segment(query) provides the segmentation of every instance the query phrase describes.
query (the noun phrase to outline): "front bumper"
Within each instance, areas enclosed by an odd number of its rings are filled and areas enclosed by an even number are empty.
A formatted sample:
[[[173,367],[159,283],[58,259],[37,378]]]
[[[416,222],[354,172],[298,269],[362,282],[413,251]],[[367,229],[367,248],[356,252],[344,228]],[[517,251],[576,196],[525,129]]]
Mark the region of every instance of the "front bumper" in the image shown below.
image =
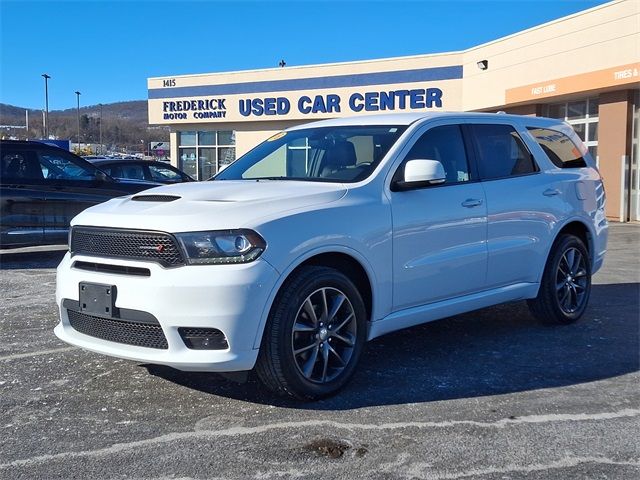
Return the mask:
[[[269,296],[278,279],[278,272],[262,259],[247,264],[229,265],[197,265],[166,269],[154,263],[109,259],[99,259],[77,255],[72,258],[68,252],[57,269],[56,299],[60,312],[60,322],[53,331],[61,340],[91,351],[140,362],[166,365],[185,371],[214,371],[223,372],[248,370],[254,367],[258,352],[254,345]],[[65,299],[79,301],[79,282],[89,282],[117,286],[116,307],[147,312],[158,320],[167,340],[168,349],[158,349],[134,346],[104,340],[80,333],[71,327],[66,309],[62,304]],[[177,329],[181,327],[217,328],[225,334],[229,347],[224,350],[195,350],[187,348]],[[146,277],[79,270],[72,266],[75,260],[150,269],[150,276]]]

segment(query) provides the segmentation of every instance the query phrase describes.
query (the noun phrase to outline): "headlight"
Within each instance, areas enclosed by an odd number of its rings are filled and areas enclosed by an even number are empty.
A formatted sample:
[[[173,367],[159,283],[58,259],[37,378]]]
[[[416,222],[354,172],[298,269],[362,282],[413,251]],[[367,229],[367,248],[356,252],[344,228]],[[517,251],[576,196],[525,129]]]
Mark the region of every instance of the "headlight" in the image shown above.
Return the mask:
[[[187,258],[188,264],[219,264],[246,263],[257,259],[266,248],[266,243],[262,237],[252,230],[242,229],[238,230],[231,230],[179,233],[174,235],[179,241]]]

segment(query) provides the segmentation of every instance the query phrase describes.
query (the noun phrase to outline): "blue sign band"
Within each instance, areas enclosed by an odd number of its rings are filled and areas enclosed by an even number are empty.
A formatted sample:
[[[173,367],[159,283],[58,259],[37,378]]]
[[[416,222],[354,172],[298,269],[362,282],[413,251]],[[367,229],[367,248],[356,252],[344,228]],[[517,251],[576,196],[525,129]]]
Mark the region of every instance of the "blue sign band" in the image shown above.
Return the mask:
[[[397,71],[342,75],[323,77],[249,82],[218,85],[208,85],[181,87],[157,88],[148,90],[148,98],[152,99],[225,95],[270,92],[322,89],[405,83],[410,83],[456,79],[461,79],[463,75],[463,65],[454,66],[438,67]]]

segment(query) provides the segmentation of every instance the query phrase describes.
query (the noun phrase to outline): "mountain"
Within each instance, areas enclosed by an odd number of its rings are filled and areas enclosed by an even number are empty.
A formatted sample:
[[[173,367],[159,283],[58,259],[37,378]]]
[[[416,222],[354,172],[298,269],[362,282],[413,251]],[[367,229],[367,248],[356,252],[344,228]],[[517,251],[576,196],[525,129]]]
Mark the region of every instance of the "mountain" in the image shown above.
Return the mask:
[[[152,141],[169,141],[169,127],[148,127],[147,100],[136,100],[102,105],[102,114],[100,105],[84,106],[80,108],[80,135],[82,143],[98,144],[100,137],[100,124],[102,121],[102,143],[110,150],[139,152]],[[43,138],[43,110],[28,109],[0,103],[0,123],[2,138]],[[73,142],[77,142],[78,119],[77,110],[73,108],[64,110],[49,111],[49,136],[60,139],[69,139]],[[7,126],[25,126],[25,111],[28,111],[29,123],[28,132],[23,128],[11,128]]]

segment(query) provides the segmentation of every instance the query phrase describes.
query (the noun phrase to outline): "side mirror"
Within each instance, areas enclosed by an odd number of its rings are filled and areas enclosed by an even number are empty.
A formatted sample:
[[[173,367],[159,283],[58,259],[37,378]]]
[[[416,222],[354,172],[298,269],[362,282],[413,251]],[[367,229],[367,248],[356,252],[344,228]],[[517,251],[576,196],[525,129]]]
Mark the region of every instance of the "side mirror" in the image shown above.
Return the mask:
[[[404,177],[400,180],[395,181],[392,185],[392,190],[401,191],[419,188],[444,183],[446,179],[446,174],[444,168],[440,162],[435,160],[421,159],[414,159],[406,162],[404,169]]]

